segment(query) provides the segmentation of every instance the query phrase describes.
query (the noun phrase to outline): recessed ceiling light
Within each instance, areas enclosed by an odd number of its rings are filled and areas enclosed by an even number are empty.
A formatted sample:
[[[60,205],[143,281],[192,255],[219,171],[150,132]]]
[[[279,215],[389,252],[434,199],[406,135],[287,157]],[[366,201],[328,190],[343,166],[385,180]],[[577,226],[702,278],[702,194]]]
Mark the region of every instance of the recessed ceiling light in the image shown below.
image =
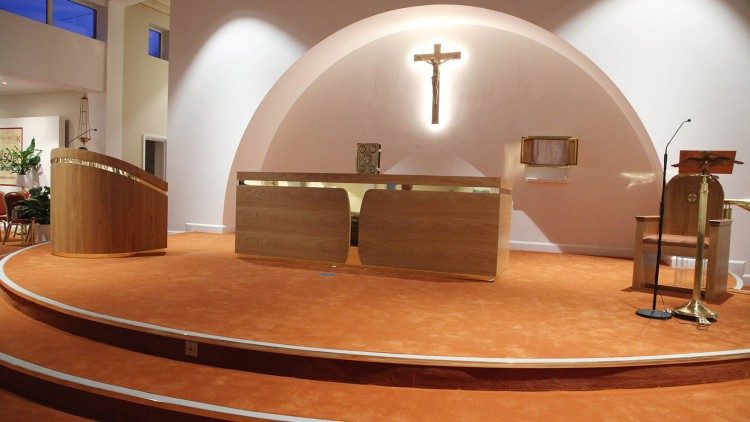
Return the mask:
[[[0,82],[4,85],[5,85],[9,84],[5,81]]]

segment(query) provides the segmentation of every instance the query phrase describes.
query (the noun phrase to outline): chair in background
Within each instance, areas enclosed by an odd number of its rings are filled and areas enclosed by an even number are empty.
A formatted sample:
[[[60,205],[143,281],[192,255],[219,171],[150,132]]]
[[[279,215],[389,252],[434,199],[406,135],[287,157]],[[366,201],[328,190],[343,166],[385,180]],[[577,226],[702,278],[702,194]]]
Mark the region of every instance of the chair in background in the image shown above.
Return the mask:
[[[3,245],[7,242],[10,232],[15,228],[14,236],[17,234],[18,228],[22,228],[23,240],[24,243],[28,243],[28,238],[31,231],[30,227],[33,222],[33,219],[18,218],[14,209],[20,201],[26,199],[26,196],[20,192],[9,192],[3,195],[4,206],[6,211],[7,223],[6,229],[3,238]]]
[[[7,228],[8,222],[8,216],[6,212],[5,204],[3,199],[0,203],[0,224],[2,225],[3,235]],[[1,191],[0,192],[0,198],[4,198],[5,193]]]
[[[665,204],[662,243],[663,255],[695,257],[697,244],[698,220],[698,202],[701,178],[695,175],[681,174],[671,179],[665,188]],[[729,257],[729,248],[731,232],[731,220],[723,219],[723,210],[724,194],[720,182],[710,177],[707,213],[706,238],[704,244],[708,262],[706,276],[705,299],[713,299],[718,293],[726,291]],[[635,250],[632,287],[638,289],[644,289],[648,283],[653,283],[656,263],[655,256],[657,247],[659,216],[636,216]]]

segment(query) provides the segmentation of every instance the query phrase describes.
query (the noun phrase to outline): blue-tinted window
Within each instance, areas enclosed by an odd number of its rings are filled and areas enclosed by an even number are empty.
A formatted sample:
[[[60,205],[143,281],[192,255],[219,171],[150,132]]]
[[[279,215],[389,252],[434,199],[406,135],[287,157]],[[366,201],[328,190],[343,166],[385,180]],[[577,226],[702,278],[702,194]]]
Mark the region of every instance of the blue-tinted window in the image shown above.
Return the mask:
[[[96,10],[94,9],[69,0],[54,0],[52,8],[53,10],[53,25],[60,28],[86,36],[94,39],[96,35]]]
[[[162,57],[162,34],[158,31],[149,28],[148,37],[148,54],[153,57],[160,58]]]
[[[0,9],[5,11],[41,22],[46,23],[47,4],[46,0],[0,0]]]

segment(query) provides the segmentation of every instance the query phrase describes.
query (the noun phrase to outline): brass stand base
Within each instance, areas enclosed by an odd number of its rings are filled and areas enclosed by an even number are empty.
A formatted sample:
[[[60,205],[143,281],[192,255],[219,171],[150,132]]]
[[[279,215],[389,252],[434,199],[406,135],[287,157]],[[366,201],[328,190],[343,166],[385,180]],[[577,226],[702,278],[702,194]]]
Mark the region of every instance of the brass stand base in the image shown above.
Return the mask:
[[[718,314],[712,311],[705,306],[700,299],[694,299],[684,305],[673,310],[672,313],[677,316],[681,317],[696,318],[700,325],[710,325],[709,319],[713,320],[717,320]]]

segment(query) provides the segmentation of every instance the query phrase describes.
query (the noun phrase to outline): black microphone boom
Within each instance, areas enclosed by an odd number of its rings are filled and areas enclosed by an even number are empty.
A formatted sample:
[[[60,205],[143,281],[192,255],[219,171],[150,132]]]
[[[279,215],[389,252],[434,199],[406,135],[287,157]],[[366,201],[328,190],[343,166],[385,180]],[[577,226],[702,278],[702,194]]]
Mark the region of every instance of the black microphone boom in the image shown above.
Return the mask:
[[[655,319],[668,319],[672,316],[670,311],[666,310],[656,310],[656,304],[658,292],[658,286],[661,255],[665,201],[666,171],[667,167],[668,155],[667,150],[672,141],[681,128],[685,123],[692,122],[690,118],[682,122],[677,129],[668,142],[665,148],[663,158],[663,172],[661,194],[659,214],[658,237],[657,245],[656,264],[654,280],[653,299],[651,309],[637,309],[636,314],[643,317]]]
[[[86,134],[92,131],[98,131],[96,130],[98,129],[95,128],[87,130],[71,139],[65,142],[65,147],[66,147],[72,142]]]

